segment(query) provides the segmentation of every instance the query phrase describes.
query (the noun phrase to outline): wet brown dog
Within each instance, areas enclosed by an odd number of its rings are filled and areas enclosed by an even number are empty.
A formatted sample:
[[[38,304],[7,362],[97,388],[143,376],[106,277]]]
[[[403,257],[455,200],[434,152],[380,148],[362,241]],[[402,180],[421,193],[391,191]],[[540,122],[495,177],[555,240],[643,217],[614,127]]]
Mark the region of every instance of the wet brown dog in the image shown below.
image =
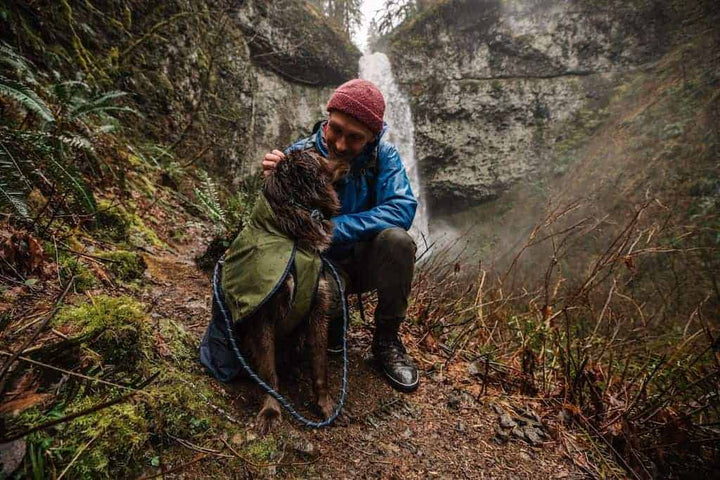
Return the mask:
[[[243,352],[249,355],[251,363],[260,377],[274,389],[278,391],[278,381],[276,355],[282,346],[304,342],[310,356],[315,402],[326,419],[333,413],[334,404],[328,390],[327,377],[327,318],[334,282],[329,283],[320,275],[314,300],[306,322],[293,326],[290,315],[296,283],[295,272],[291,270],[275,293],[258,311],[239,325],[235,332],[241,343]],[[318,255],[329,247],[332,236],[333,224],[329,219],[338,214],[340,207],[339,201],[332,184],[332,175],[323,158],[313,153],[296,151],[289,154],[265,180],[263,192],[274,214],[277,226],[287,237],[295,239],[298,249]],[[266,393],[260,413],[257,417],[257,427],[261,434],[267,434],[281,418],[280,406],[275,398]],[[322,213],[322,218],[312,217],[313,209]]]

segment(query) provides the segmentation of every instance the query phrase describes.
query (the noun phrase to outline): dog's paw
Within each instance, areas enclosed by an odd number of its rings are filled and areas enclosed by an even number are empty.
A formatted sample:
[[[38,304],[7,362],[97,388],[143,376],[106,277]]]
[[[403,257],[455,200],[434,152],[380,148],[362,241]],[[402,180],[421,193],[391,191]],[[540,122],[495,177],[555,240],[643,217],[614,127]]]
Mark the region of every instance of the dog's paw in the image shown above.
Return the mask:
[[[275,408],[265,407],[259,413],[256,418],[256,425],[258,432],[261,436],[264,436],[271,432],[280,423],[281,413],[279,409]]]
[[[329,395],[324,395],[319,398],[318,397],[317,406],[324,420],[328,418],[333,414],[336,404]]]

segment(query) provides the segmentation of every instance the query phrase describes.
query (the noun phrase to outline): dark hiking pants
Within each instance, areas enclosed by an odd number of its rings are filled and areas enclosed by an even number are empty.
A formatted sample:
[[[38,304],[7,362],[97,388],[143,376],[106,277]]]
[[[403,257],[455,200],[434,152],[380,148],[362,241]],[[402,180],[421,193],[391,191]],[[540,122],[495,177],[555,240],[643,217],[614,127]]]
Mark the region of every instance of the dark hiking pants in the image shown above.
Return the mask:
[[[375,312],[376,325],[380,322],[404,319],[408,304],[408,300],[414,272],[416,246],[411,236],[403,228],[390,228],[382,231],[370,241],[355,243],[352,248],[352,254],[344,259],[333,262],[338,268],[346,284],[346,293],[362,293],[377,289],[378,303]],[[332,319],[342,316],[338,298],[333,304]],[[329,284],[335,286],[331,279]]]

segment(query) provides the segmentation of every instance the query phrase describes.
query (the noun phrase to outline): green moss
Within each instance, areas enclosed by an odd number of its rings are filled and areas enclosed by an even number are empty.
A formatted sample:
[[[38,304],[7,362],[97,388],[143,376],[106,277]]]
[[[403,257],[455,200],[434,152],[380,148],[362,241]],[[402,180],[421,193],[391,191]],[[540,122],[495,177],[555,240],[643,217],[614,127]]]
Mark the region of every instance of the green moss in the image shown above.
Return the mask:
[[[99,254],[100,257],[112,261],[108,265],[109,270],[114,274],[117,279],[126,282],[141,278],[147,268],[147,264],[141,255],[137,253],[124,250],[114,250],[116,251],[103,252]]]
[[[76,292],[83,292],[98,287],[100,283],[94,274],[84,262],[77,257],[63,255],[59,264],[60,271],[60,277],[64,282],[69,280],[74,274],[75,278],[74,283],[74,288]]]
[[[90,346],[100,352],[104,360],[126,359],[116,367],[145,379],[155,372],[160,372],[159,376],[139,394],[121,403],[37,434],[27,440],[34,445],[42,444],[45,457],[52,459],[41,470],[47,470],[50,462],[59,471],[65,468],[79,452],[83,450],[68,471],[67,478],[133,478],[148,468],[152,452],[162,443],[170,458],[174,457],[171,448],[177,444],[173,437],[179,437],[200,444],[228,430],[229,425],[225,417],[219,415],[208,403],[227,411],[232,410],[226,397],[217,393],[216,382],[202,371],[197,361],[197,338],[176,322],[166,319],[159,320],[157,330],[150,328],[141,304],[125,297],[114,298],[97,296],[94,305],[88,304],[62,309],[56,321],[64,325],[72,325],[82,332],[96,333],[101,325],[105,325],[106,345],[93,340]],[[49,411],[36,407],[26,410],[10,421],[10,431],[17,432],[53,419],[89,408],[127,392],[100,386],[86,386],[82,393],[55,404]],[[257,459],[268,459],[277,449],[272,441],[255,443],[251,449]],[[122,338],[127,341],[132,337],[131,345],[126,341],[113,343]],[[26,471],[31,471],[30,461],[26,461]],[[107,355],[111,347],[118,353]],[[61,388],[72,390],[68,383]]]
[[[137,214],[128,212],[123,206],[113,204],[107,200],[100,200],[98,203],[98,211],[95,217],[95,229],[100,236],[115,242],[127,242],[131,245],[137,247],[144,247],[151,246],[160,248],[165,247],[165,243],[160,239],[154,231],[146,226],[142,219]]]
[[[54,245],[49,242],[45,242],[44,249],[49,258],[57,261],[57,266],[60,279],[64,282],[66,282],[75,275],[74,286],[75,292],[83,292],[100,286],[100,282],[84,260],[80,256],[69,253],[63,250],[56,251]]]
[[[127,238],[130,222],[123,208],[105,199],[98,201],[97,210],[95,217],[95,229],[104,237],[113,241],[122,241]]]
[[[102,295],[96,297],[90,302],[75,306],[64,307],[55,318],[54,324],[68,326],[72,330],[78,331],[80,335],[88,338],[87,345],[93,352],[97,352],[101,358],[95,360],[101,365],[111,364],[126,372],[141,373],[142,361],[149,357],[151,345],[150,324],[142,304],[129,297],[111,297]]]
[[[140,465],[132,459],[144,451],[150,435],[150,423],[147,417],[148,406],[142,402],[128,401],[80,418],[60,428],[59,434],[55,436],[56,443],[55,448],[67,452],[63,459],[67,461],[69,453],[73,456],[86,445],[90,444],[69,469],[70,478],[125,478],[139,472]],[[90,408],[108,399],[104,396],[98,395],[84,397],[75,403],[64,413],[69,414]]]
[[[48,457],[59,471],[65,468],[78,453],[83,450],[68,471],[67,478],[134,478],[146,468],[149,453],[160,443],[166,443],[166,448],[176,443],[171,436],[184,438],[199,443],[216,436],[228,426],[208,406],[208,401],[224,409],[229,409],[225,401],[213,392],[211,379],[204,375],[188,373],[164,363],[160,368],[163,372],[154,383],[144,389],[148,394],[139,394],[121,403],[32,436],[28,440],[32,445],[42,444]],[[13,422],[13,430],[43,423],[55,418],[84,410],[126,393],[122,390],[78,396],[69,405],[58,404],[48,412],[42,412],[35,408],[24,411]],[[254,447],[258,453],[259,458],[265,458],[277,449],[260,444]]]
[[[272,437],[265,437],[267,438],[257,439],[251,442],[246,448],[247,454],[253,459],[262,462],[272,460],[277,451],[277,441]]]
[[[140,247],[151,246],[159,248],[165,247],[166,245],[157,235],[155,231],[146,226],[140,217],[135,214],[129,214],[132,222],[128,232],[128,240],[130,244],[136,247]]]
[[[151,390],[151,399],[152,409],[150,413],[165,433],[186,438],[207,438],[219,432],[225,421],[219,421],[214,412],[208,405],[208,401],[225,409],[229,409],[223,399],[219,399],[210,386],[210,378],[201,374],[191,374],[176,368],[169,368],[163,373],[156,388]]]
[[[187,369],[188,370],[198,366],[197,359],[197,354],[199,345],[198,338],[175,321],[168,319],[159,320],[158,333],[155,337],[156,345],[156,350],[161,350],[161,346],[156,343],[160,342],[170,352],[166,354],[173,359],[174,363]]]

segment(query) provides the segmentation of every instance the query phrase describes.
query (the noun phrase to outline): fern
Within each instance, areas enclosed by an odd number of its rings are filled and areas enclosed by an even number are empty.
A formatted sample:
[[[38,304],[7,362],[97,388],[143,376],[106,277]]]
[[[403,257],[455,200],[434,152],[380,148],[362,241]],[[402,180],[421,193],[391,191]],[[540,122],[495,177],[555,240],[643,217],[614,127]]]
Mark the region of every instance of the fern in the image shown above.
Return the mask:
[[[8,66],[24,73],[32,73],[31,63],[26,59],[15,51],[11,46],[4,42],[0,42],[0,64]]]
[[[69,118],[74,119],[79,118],[91,113],[95,113],[113,111],[130,111],[136,113],[136,111],[128,107],[116,106],[112,104],[113,101],[126,95],[126,92],[116,91],[111,91],[96,98],[84,101],[79,104],[74,106],[70,109]]]
[[[84,209],[85,211],[92,212],[96,212],[96,202],[93,194],[89,187],[82,178],[81,174],[73,167],[69,165],[64,166],[53,157],[50,157],[50,169],[54,176],[60,184],[64,186],[73,192],[73,196]]]
[[[201,188],[195,188],[194,191],[200,203],[201,208],[208,216],[212,221],[219,222],[223,227],[226,223],[227,215],[220,202],[216,186],[210,177],[206,172],[201,170],[201,179],[202,181]]]
[[[56,138],[65,144],[72,148],[77,149],[84,150],[89,152],[94,153],[95,151],[94,147],[91,141],[87,138],[83,136],[79,135],[58,135]]]
[[[28,189],[32,187],[31,183],[26,175],[21,168],[19,163],[6,147],[4,143],[0,142],[0,169],[9,170],[8,176],[16,176]]]
[[[28,207],[25,201],[25,196],[31,185],[27,177],[20,167],[19,163],[15,159],[2,142],[0,142],[0,171],[2,171],[2,177],[0,177],[0,208],[11,207],[24,219],[29,218]]]
[[[52,112],[46,103],[38,96],[36,92],[19,82],[0,75],[0,95],[6,96],[18,102],[24,109],[37,113],[43,120],[54,123],[55,119]]]
[[[28,207],[25,201],[25,196],[26,192],[23,191],[13,190],[4,179],[0,178],[0,207],[4,207],[8,205],[12,206],[15,211],[24,219],[29,219]]]
[[[70,103],[77,95],[78,90],[88,92],[91,90],[89,85],[87,83],[80,81],[64,81],[54,84],[50,89],[51,94],[58,102],[65,103]]]
[[[35,80],[35,66],[6,43],[0,41],[0,96],[8,98],[17,103],[23,111],[34,114],[33,121],[27,122],[13,112],[0,120],[0,172],[2,176],[0,183],[0,207],[10,207],[22,217],[27,218],[28,208],[25,199],[26,194],[37,186],[55,185],[58,191],[68,193],[73,200],[72,205],[61,203],[60,208],[81,209],[86,212],[95,212],[96,204],[91,188],[84,179],[79,164],[95,158],[96,136],[120,127],[114,112],[127,112],[140,115],[135,109],[115,104],[128,94],[117,90],[97,93],[88,83],[74,80],[66,81],[60,80],[51,85],[44,85]],[[223,217],[224,211],[217,209],[217,192],[211,188],[203,200],[215,215]]]

